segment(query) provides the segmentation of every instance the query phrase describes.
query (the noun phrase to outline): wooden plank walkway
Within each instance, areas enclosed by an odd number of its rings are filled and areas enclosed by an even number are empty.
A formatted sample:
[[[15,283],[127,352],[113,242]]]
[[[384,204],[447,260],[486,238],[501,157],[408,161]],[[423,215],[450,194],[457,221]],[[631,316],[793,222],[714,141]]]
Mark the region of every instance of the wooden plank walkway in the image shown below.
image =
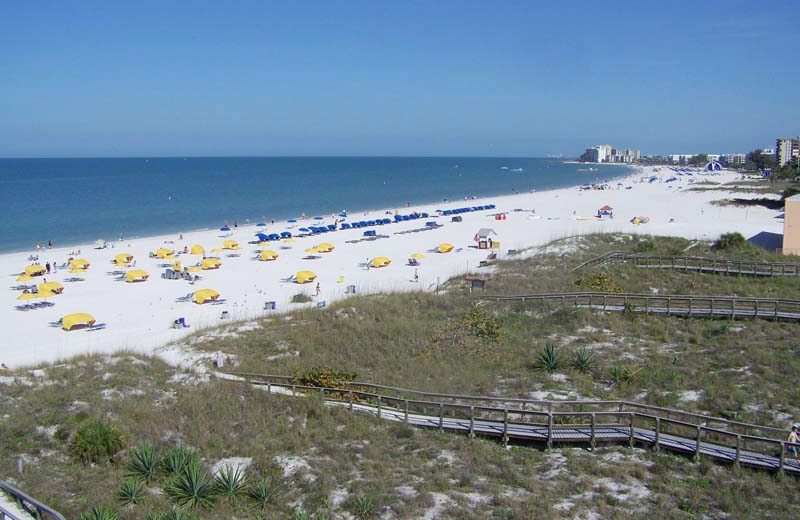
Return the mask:
[[[476,299],[490,301],[514,301],[536,303],[553,303],[565,306],[617,312],[629,312],[649,314],[663,314],[690,317],[725,317],[733,319],[755,318],[792,321],[800,321],[800,300],[719,296],[687,295],[654,295],[623,293],[575,292],[571,293],[555,293],[505,296],[501,295],[480,295]]]
[[[681,271],[757,277],[795,277],[800,276],[800,263],[754,261],[750,260],[735,260],[720,258],[692,256],[667,256],[634,254],[617,251],[613,251],[589,260],[573,268],[573,272],[596,265],[611,263],[631,262],[638,268],[683,270]]]
[[[0,490],[8,496],[11,500],[17,504],[19,509],[31,516],[20,517],[19,514],[11,511],[0,504],[0,520],[22,520],[34,518],[44,520],[65,520],[61,514],[36,500],[4,481],[0,481]]]
[[[656,451],[663,450],[690,455],[696,459],[710,457],[717,461],[766,470],[784,472],[800,476],[800,463],[783,458],[793,445],[785,441],[789,431],[780,428],[744,423],[706,415],[624,401],[548,401],[429,393],[362,382],[352,382],[347,389],[303,386],[292,382],[291,378],[284,376],[232,372],[220,375],[237,382],[265,386],[268,393],[321,398],[326,405],[344,407],[352,411],[366,413],[381,419],[404,423],[417,427],[500,439],[504,443],[512,441],[545,445],[549,449],[555,444],[582,444],[593,448],[599,443],[611,443],[649,446]]]

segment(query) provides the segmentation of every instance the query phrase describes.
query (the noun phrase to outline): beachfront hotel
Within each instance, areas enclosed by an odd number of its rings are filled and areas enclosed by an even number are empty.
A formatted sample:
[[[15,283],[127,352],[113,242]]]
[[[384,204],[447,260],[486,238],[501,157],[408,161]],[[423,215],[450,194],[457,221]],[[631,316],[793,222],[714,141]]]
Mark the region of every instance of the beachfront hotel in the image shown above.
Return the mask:
[[[800,156],[800,137],[795,138],[779,138],[776,140],[775,151],[776,162],[778,167],[782,167]]]
[[[641,155],[639,150],[632,149],[624,150],[614,148],[610,145],[597,145],[586,149],[583,157],[591,162],[604,163],[625,163],[629,164],[638,161]]]

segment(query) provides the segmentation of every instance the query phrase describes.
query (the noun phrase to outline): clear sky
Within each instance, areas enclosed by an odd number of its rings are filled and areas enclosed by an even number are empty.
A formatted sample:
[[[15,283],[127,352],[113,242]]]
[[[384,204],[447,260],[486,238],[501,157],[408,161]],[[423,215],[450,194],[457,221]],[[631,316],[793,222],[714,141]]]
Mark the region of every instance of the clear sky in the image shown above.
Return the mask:
[[[603,143],[638,148],[645,153],[733,153],[773,144],[776,137],[800,135],[800,61],[796,39],[800,5],[797,1],[628,1],[344,1],[76,1],[0,1],[0,156],[285,155],[579,155],[586,146]]]

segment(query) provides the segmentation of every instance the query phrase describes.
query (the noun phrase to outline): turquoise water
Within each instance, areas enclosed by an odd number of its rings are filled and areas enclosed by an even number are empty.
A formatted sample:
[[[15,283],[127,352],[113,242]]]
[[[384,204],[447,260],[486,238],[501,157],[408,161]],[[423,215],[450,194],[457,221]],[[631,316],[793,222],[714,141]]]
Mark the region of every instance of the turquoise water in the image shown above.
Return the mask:
[[[621,166],[604,166],[598,171],[585,171],[587,166],[540,158],[406,158],[378,157],[279,157],[255,158],[0,159],[0,205],[4,222],[0,237],[0,252],[32,250],[37,241],[62,246],[89,242],[99,238],[137,237],[221,226],[226,220],[229,224],[287,219],[301,215],[329,215],[333,212],[388,208],[475,196],[481,197],[576,185],[620,176],[628,170]]]

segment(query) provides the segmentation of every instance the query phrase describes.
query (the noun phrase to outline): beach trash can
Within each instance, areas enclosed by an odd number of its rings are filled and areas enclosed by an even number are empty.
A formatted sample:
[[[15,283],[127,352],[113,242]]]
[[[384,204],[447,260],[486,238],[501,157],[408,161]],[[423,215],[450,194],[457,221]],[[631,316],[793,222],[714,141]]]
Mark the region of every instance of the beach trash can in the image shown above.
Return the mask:
[[[275,310],[276,308],[276,302],[274,301],[266,301],[265,304],[264,309],[267,310]]]
[[[354,285],[349,285],[348,287],[347,285],[346,293],[353,294],[357,293],[356,292],[356,286]]]

